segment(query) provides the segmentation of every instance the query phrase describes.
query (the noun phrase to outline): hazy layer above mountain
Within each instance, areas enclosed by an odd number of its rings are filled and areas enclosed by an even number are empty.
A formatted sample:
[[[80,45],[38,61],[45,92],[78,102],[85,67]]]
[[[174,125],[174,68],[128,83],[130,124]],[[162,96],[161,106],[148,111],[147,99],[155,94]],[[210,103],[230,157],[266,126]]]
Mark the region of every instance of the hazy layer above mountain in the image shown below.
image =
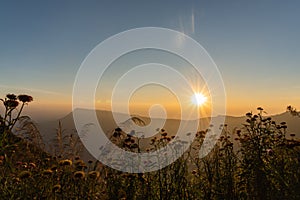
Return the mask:
[[[126,127],[130,126],[128,120],[130,117],[125,114],[119,113],[113,113],[109,111],[97,110],[96,114],[99,123],[104,133],[110,135],[115,128],[122,125]],[[38,126],[43,138],[46,142],[51,140],[55,135],[59,120],[61,121],[63,129],[68,133],[75,133],[76,130],[73,118],[73,111],[63,118],[55,121],[51,121],[39,123]],[[287,132],[290,133],[294,133],[298,136],[300,136],[300,128],[299,124],[300,122],[300,118],[292,116],[288,112],[272,116],[272,120],[276,121],[278,123],[282,122],[286,122],[288,127]],[[238,117],[226,116],[225,122],[228,126],[229,131],[232,131],[237,128],[242,128],[246,120],[246,116]],[[153,134],[155,133],[157,128],[163,128],[169,132],[172,135],[176,133],[180,124],[180,120],[176,119],[167,119],[164,125],[159,127],[153,127]],[[209,128],[209,123],[211,122],[211,118],[200,118],[199,123],[199,130],[204,130]],[[95,112],[91,110],[78,109],[74,111],[75,112],[80,112],[85,121],[89,121],[89,119],[85,119],[90,115],[86,113]],[[143,120],[148,125],[151,121],[148,117],[140,116],[134,116]],[[152,121],[156,121],[156,124],[162,124],[163,119],[152,119]],[[114,119],[118,119],[119,122],[123,122],[117,124]],[[222,124],[212,124],[215,126],[219,126]],[[82,130],[77,130],[78,133]],[[221,116],[217,116],[216,118]]]

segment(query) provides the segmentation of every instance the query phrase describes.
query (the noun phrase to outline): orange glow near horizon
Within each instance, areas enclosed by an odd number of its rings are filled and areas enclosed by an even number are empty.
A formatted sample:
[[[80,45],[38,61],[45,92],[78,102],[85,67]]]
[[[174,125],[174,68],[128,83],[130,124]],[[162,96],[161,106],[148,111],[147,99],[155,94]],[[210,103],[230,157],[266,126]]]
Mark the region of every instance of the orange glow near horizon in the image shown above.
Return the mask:
[[[164,116],[168,118],[185,119],[195,119],[199,117],[205,117],[210,116],[211,112],[211,99],[209,93],[202,89],[203,99],[202,105],[196,105],[191,102],[191,97],[196,94],[201,94],[190,90],[189,92],[188,90],[184,91],[179,95],[174,93],[170,90],[162,86],[153,84],[155,85],[147,85],[142,87],[138,89],[132,94],[128,100],[125,99],[115,102],[114,107],[114,111],[124,113],[128,112],[132,115],[146,116],[153,115],[153,117],[157,117]],[[96,109],[101,110],[112,110],[111,99],[107,98],[105,101],[104,97],[102,100],[95,100],[95,105]]]
[[[253,101],[253,99],[246,100],[234,99],[227,99],[227,115],[234,116],[244,116],[246,113],[251,111],[256,112],[256,108],[260,106],[269,114],[266,115],[272,115],[284,113],[287,105],[292,105],[299,109],[300,107],[296,102],[284,101],[280,104],[273,102],[266,104],[266,102],[260,102],[258,99]],[[24,107],[24,115],[28,115],[34,118],[34,119],[38,118],[43,117],[58,119],[63,117],[72,111],[72,104],[71,100],[67,101],[66,100],[56,101],[48,101],[41,98],[35,98],[33,102]],[[147,104],[135,101],[139,97],[135,97],[130,101],[130,105],[129,109],[131,114],[136,115],[149,116],[149,110],[153,104],[161,104],[165,109],[169,118],[180,118],[180,108],[176,101],[171,101],[169,97],[169,102],[164,101],[160,102],[154,100],[146,102]],[[211,102],[209,96],[207,102],[201,106],[197,106],[199,110],[200,117],[210,116],[211,112]],[[96,109],[103,110],[110,110],[110,102],[96,102]],[[184,106],[196,107],[196,105],[191,104],[190,99],[187,99],[190,101]]]
[[[158,106],[158,104],[160,108],[160,112],[159,113],[157,109],[156,115],[154,111],[154,116],[160,117],[161,113],[163,112],[165,113],[167,118],[172,118],[176,117],[177,118],[181,115],[180,104],[180,103],[177,97],[169,90],[165,88],[158,85],[150,85],[141,88],[134,92],[129,101],[129,112],[134,115],[140,115],[149,116],[150,112],[153,107],[154,106]]]
[[[252,111],[255,112],[257,107],[263,107],[268,114],[266,115],[273,115],[285,112],[286,106],[291,105],[299,109],[300,107],[299,103],[300,97],[294,97],[293,99],[289,93],[282,97],[274,98],[275,94],[269,96],[265,93],[261,98],[257,98],[246,96],[242,93],[239,96],[236,91],[229,90],[227,93],[227,110],[226,114],[232,116],[243,116],[248,112]],[[33,102],[30,102],[29,105],[24,107],[24,115],[28,115],[35,119],[46,118],[58,119],[63,117],[72,111],[72,94],[58,95],[48,95],[35,92],[22,92],[33,96]],[[131,114],[149,116],[149,110],[153,104],[161,104],[165,109],[168,117],[173,118],[180,118],[180,110],[179,103],[175,96],[170,91],[159,89],[149,89],[150,90],[138,91],[133,94],[129,102],[129,110]],[[210,116],[212,107],[211,102],[212,98],[207,91],[199,88],[195,88],[194,92],[203,93],[207,98],[206,103],[198,108],[199,109],[200,117]],[[104,101],[97,98],[95,100],[95,108],[101,110],[111,110],[110,101]],[[189,106],[195,108],[196,105],[191,104],[191,96],[194,94],[186,94],[187,102],[183,102],[183,109]],[[4,98],[7,93],[13,93],[20,94],[20,91],[10,91],[3,91],[1,97]],[[260,92],[257,96],[261,96]]]

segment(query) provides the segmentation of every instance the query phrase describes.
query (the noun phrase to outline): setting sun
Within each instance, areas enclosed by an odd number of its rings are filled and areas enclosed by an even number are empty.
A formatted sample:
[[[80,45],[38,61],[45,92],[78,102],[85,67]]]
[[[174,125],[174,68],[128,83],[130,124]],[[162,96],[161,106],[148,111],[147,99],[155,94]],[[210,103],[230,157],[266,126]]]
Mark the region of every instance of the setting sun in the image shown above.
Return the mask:
[[[192,103],[195,105],[200,106],[204,104],[207,100],[207,97],[201,93],[195,93],[191,98]]]

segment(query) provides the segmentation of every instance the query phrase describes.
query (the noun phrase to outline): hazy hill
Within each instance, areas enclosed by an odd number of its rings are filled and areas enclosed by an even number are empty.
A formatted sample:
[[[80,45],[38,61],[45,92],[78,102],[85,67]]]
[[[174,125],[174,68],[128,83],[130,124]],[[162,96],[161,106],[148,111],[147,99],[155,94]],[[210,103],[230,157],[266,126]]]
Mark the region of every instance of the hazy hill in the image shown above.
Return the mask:
[[[77,135],[84,130],[76,130],[73,119],[73,114],[72,112],[61,119],[39,123],[38,127],[41,133],[43,140],[47,147],[53,145],[53,140],[56,135],[56,131],[58,127],[58,122],[61,121],[64,136],[72,134]],[[130,132],[132,125],[133,127],[134,122],[128,118],[125,114],[119,113],[115,113],[114,116],[119,119],[122,119],[122,123],[118,124],[118,125],[114,122],[113,117],[111,112],[98,110],[96,113],[100,124],[103,130],[109,138],[113,131],[116,127],[120,127],[127,132]],[[272,116],[272,120],[276,121],[278,124],[283,121],[286,122],[288,127],[287,132],[287,138],[291,132],[292,133],[296,134],[296,137],[300,138],[300,118],[292,116],[287,112]],[[171,135],[175,135],[181,121],[177,119],[168,119],[164,125],[164,127],[160,126],[162,119],[152,119],[152,122],[154,122],[154,126],[148,128],[148,131],[154,134],[157,133],[157,128],[163,128]],[[241,129],[246,120],[246,116],[236,117],[230,116],[226,116],[225,122],[228,126],[228,130],[233,133],[235,129]],[[199,130],[204,130],[209,128],[210,118],[201,118],[199,121],[200,126]],[[88,113],[94,111],[88,110],[79,109],[74,112],[80,112],[84,115]],[[137,116],[149,125],[151,119],[141,116]],[[90,157],[85,151],[85,157]],[[214,124],[214,126],[220,126],[220,124]],[[216,118],[221,116],[217,116]]]
[[[73,117],[73,113],[71,112],[64,117],[60,119],[50,121],[46,121],[38,123],[38,127],[45,141],[47,141],[55,135],[56,130],[58,126],[58,122],[61,121],[64,129],[69,132],[71,131],[75,131],[75,127]],[[286,122],[288,127],[288,133],[300,134],[300,118],[292,116],[289,112],[285,112],[280,114],[269,116],[278,123],[282,122]],[[107,111],[97,110],[96,113],[103,131],[107,133],[115,129],[118,125],[114,122],[111,111]],[[246,120],[246,116],[236,117],[230,116],[226,116],[225,122],[228,126],[229,130],[232,130],[236,128],[242,128]],[[164,128],[170,133],[175,132],[179,126],[180,120],[176,119],[168,119],[165,124]],[[200,118],[200,130],[207,128],[209,121],[210,123],[210,118]],[[120,113],[116,113],[115,115],[117,118],[124,119],[124,124],[128,120],[127,115]],[[136,116],[138,117],[149,124],[150,120],[148,117],[140,116]],[[161,126],[156,128],[162,128]],[[161,120],[159,119],[153,119],[156,120]],[[219,126],[220,124],[215,125]]]

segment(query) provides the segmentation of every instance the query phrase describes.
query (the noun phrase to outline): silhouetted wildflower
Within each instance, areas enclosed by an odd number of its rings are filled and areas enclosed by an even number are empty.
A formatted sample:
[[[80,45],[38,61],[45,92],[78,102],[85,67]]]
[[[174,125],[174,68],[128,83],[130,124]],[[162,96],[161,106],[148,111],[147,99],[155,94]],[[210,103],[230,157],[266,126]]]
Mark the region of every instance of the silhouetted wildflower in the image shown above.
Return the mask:
[[[85,177],[85,172],[83,171],[77,171],[74,173],[74,177],[77,179],[81,179]]]
[[[83,164],[85,164],[83,160],[76,160],[74,163],[75,166]]]
[[[88,177],[92,179],[97,179],[100,175],[101,174],[97,171],[91,171],[88,173]]]
[[[122,129],[118,127],[118,128],[115,129],[116,132],[121,132],[122,130]]]
[[[253,115],[251,114],[253,113],[250,112],[246,113],[247,118],[248,117],[251,117]]]
[[[76,170],[82,170],[86,168],[87,168],[87,167],[84,161],[82,160],[78,160],[73,164],[75,164]]]
[[[9,108],[16,108],[19,104],[19,102],[15,100],[8,100],[4,102],[4,105]]]
[[[33,101],[33,97],[32,97],[28,95],[19,95],[18,98],[20,101],[24,103]]]
[[[287,127],[288,126],[285,125],[281,126],[281,128],[286,129]]]
[[[10,100],[17,100],[17,96],[14,94],[7,94],[6,97]]]
[[[72,165],[72,161],[67,159],[65,160],[61,160],[59,163],[59,165],[64,166],[71,166]]]
[[[162,131],[161,136],[167,136],[167,132],[163,132]]]
[[[258,107],[257,110],[262,111],[264,109],[262,107]]]
[[[154,144],[156,142],[157,138],[155,137],[151,139],[151,144]]]

